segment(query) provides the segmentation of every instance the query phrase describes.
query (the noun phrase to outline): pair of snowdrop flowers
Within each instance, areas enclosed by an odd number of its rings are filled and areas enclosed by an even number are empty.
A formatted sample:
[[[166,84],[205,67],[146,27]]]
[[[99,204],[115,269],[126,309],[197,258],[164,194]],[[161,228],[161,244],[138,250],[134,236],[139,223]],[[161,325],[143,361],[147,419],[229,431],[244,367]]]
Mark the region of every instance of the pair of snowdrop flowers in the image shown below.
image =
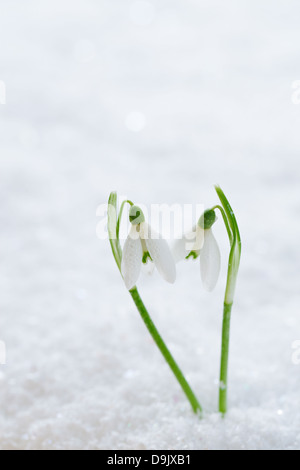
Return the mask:
[[[145,222],[144,214],[138,206],[132,206],[129,215],[131,226],[130,232],[124,245],[121,269],[127,290],[134,289],[140,274],[142,264],[153,263],[164,280],[170,283],[175,283],[176,277],[176,263],[186,259],[196,259],[200,257],[201,278],[205,289],[211,291],[215,288],[220,274],[221,259],[220,252],[217,242],[213,234],[212,228],[217,219],[216,215],[214,210],[207,210],[200,218],[193,230],[185,234],[175,242],[172,250],[162,236],[152,229],[150,225]]]

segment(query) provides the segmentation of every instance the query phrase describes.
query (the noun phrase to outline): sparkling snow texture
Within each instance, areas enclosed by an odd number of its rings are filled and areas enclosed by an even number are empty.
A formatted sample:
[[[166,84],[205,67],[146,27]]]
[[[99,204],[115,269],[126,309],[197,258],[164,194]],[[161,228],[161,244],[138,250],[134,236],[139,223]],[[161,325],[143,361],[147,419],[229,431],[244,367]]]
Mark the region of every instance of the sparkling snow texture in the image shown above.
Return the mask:
[[[1,1],[0,25],[0,79],[6,82],[7,103],[0,105],[0,221],[0,339],[7,344],[7,364],[0,367],[0,445],[2,449],[300,449],[300,368],[299,361],[300,319],[299,267],[300,259],[300,201],[299,197],[300,105],[292,104],[293,82],[300,79],[300,56],[299,1],[244,0],[150,0],[146,3],[124,0]],[[174,286],[166,284],[156,273],[151,277],[143,274],[139,282],[140,292],[158,327],[207,411],[202,423],[195,416],[144,327],[125,288],[111,254],[109,243],[96,237],[97,207],[104,203],[113,188],[138,203],[204,203],[207,207],[218,201],[212,186],[218,182],[227,194],[238,216],[243,240],[243,256],[235,306],[233,312],[229,391],[230,411],[225,421],[217,413],[220,338],[228,246],[225,231],[220,220],[214,230],[223,254],[221,277],[214,295],[203,292],[198,261],[178,266],[178,280]]]

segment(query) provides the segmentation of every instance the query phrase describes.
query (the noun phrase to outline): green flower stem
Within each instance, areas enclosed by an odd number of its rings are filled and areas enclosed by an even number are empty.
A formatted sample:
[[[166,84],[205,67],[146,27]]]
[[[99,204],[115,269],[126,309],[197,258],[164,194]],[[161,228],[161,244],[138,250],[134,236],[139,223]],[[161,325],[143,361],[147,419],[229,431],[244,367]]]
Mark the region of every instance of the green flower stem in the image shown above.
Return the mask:
[[[230,327],[231,314],[232,306],[225,303],[224,306],[223,327],[222,332],[222,348],[221,359],[220,380],[219,403],[219,410],[224,416],[227,411],[227,388],[229,351]]]
[[[229,347],[231,314],[240,263],[241,253],[241,238],[237,222],[233,211],[229,202],[220,187],[216,186],[215,188],[223,207],[222,214],[227,231],[231,247],[229,256],[227,282],[225,295],[223,319],[221,357],[219,396],[219,410],[222,415],[225,416],[227,409],[228,374]]]
[[[227,231],[230,244],[232,243],[233,239],[233,237],[229,222],[228,221],[226,214],[224,210],[221,205],[217,205],[213,207],[212,210],[216,210],[217,209],[219,210],[221,214]]]
[[[119,238],[117,235],[118,222],[117,203],[117,193],[113,191],[110,195],[108,203],[108,231],[109,239],[113,255],[119,270],[121,271],[122,250],[119,242]]]
[[[185,378],[170,352],[159,333],[154,324],[140,296],[136,287],[129,291],[138,310],[148,330],[163,356],[167,362],[178,381],[182,389],[189,401],[195,414],[202,414],[202,408],[197,399],[194,393]]]
[[[129,200],[125,200],[127,201],[123,201],[120,208],[119,215],[117,220],[117,224],[116,231],[117,238],[119,241],[120,229],[120,225],[124,209],[125,205],[128,204],[131,206],[133,206],[133,202]]]

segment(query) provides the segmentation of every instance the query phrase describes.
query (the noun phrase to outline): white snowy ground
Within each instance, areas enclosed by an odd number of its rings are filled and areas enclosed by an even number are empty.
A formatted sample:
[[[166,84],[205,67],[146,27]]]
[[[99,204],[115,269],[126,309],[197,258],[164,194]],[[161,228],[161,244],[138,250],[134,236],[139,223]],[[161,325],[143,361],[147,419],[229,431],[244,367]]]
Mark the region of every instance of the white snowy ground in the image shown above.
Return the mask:
[[[1,187],[0,226],[0,339],[7,344],[7,364],[0,367],[0,445],[2,449],[300,449],[300,365],[292,364],[299,356],[292,346],[300,337],[299,263],[300,209],[299,191],[300,107],[291,103],[292,83],[300,79],[299,22],[300,6],[298,0],[251,0],[150,0],[146,5],[127,0],[18,0],[0,2],[0,77],[7,85],[7,105],[0,105],[0,183]],[[221,314],[226,272],[227,241],[221,222],[215,230],[223,252],[223,273],[214,295],[203,293],[197,263],[179,265],[177,285],[166,285],[157,277],[142,276],[139,285],[143,298],[165,339],[200,398],[206,412],[202,423],[192,415],[189,405],[147,333],[120,278],[107,242],[96,237],[96,210],[113,189],[141,203],[204,203],[208,206],[217,201],[212,185],[219,182],[232,202],[240,223],[244,249],[232,326],[230,369],[230,411],[225,421],[217,415]]]

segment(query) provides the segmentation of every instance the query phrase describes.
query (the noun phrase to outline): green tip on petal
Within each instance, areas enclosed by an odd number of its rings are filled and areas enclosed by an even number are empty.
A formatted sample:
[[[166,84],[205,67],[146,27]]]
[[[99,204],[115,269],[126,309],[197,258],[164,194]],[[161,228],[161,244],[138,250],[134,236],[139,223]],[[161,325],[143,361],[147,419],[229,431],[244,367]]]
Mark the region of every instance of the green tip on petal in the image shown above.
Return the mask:
[[[144,253],[143,256],[142,262],[143,264],[147,264],[149,258],[150,261],[153,261],[149,252],[148,251]]]
[[[132,225],[138,225],[146,221],[143,213],[141,209],[137,206],[133,205],[130,209],[129,215],[129,219]]]
[[[198,250],[198,252],[196,251],[191,251],[188,256],[187,255],[185,259],[187,260],[191,259],[195,260],[199,257],[200,253]]]
[[[207,230],[211,228],[213,226],[217,219],[215,211],[210,209],[211,210],[206,210],[202,216],[200,218],[198,224],[202,229]]]

